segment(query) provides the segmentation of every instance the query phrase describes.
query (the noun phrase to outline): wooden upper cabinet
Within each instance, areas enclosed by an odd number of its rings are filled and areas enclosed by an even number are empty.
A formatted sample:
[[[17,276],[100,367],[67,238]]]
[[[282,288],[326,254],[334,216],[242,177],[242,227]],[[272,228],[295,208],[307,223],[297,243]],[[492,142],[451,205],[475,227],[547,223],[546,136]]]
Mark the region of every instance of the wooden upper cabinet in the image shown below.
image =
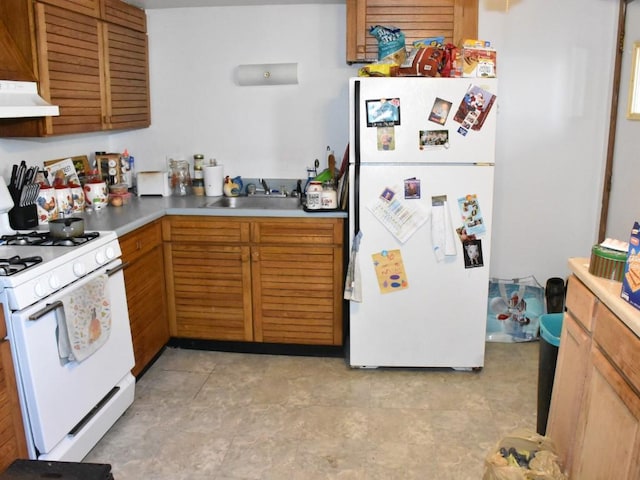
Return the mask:
[[[102,99],[105,95],[104,72],[101,60],[102,38],[101,39],[102,26],[96,18],[42,3],[35,3],[41,94],[60,107],[60,116],[44,118],[46,134],[59,134],[98,131],[103,129]]]
[[[62,8],[85,15],[97,18],[100,16],[100,0],[37,0],[44,3]]]
[[[51,103],[60,107],[60,117],[13,119],[0,119],[0,136],[44,136],[130,128],[142,128],[150,126],[150,108],[148,72],[148,45],[146,31],[146,16],[145,11],[118,0],[1,0],[0,5],[0,74],[5,69],[2,79],[38,81],[40,95]]]
[[[104,24],[104,42],[106,46],[104,56],[106,94],[105,101],[108,114],[104,120],[111,129],[142,128],[149,126],[150,99],[149,95],[147,34],[115,24]]]
[[[108,22],[141,32],[146,33],[146,16],[145,11],[126,3],[119,0],[101,0],[101,18]]]
[[[405,35],[407,49],[410,49],[413,41],[429,37],[445,36],[445,43],[460,45],[465,38],[477,38],[478,12],[478,0],[347,0],[347,63],[372,62],[377,60],[378,52],[378,40],[369,33],[370,27],[378,25],[399,27]]]
[[[27,81],[33,81],[37,79],[37,73],[35,69],[35,51],[32,40],[33,18],[31,5],[23,0],[1,0],[0,5],[0,78],[4,80]]]

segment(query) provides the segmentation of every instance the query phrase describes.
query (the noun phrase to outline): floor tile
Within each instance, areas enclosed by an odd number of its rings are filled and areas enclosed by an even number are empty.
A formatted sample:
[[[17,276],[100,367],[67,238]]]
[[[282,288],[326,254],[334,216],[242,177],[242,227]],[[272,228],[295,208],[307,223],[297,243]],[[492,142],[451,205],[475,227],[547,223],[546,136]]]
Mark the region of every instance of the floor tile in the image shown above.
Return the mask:
[[[482,477],[484,457],[501,437],[519,427],[535,431],[537,394],[538,342],[522,344],[487,343],[484,369],[474,372],[443,369],[350,369],[341,358],[259,355],[168,348],[136,384],[136,401],[88,455],[86,462],[111,463],[115,480],[268,480],[313,480],[317,479],[390,480],[432,479],[445,480],[476,480]]]

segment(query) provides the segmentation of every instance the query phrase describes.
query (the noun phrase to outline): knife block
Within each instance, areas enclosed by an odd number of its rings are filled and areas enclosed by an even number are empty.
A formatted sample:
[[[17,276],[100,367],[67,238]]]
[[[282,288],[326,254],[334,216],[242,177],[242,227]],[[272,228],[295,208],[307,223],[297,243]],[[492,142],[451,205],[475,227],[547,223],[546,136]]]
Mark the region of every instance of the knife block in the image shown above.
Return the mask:
[[[24,230],[37,228],[38,222],[37,208],[35,203],[23,206],[18,206],[20,201],[21,192],[16,189],[12,186],[9,186],[9,190],[15,206],[8,212],[10,226],[16,230]]]

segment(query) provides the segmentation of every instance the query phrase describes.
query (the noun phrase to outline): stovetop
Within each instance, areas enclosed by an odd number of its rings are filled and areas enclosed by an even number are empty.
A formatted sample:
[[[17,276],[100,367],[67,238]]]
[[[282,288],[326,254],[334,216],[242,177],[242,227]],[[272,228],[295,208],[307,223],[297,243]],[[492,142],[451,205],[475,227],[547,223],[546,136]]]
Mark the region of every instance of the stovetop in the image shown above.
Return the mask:
[[[14,234],[0,236],[0,245],[51,246],[60,246],[71,247],[81,245],[99,237],[99,232],[87,232],[78,236],[67,238],[61,238],[52,236],[49,232],[33,231],[31,232],[17,232]]]
[[[47,296],[120,257],[121,253],[116,232],[106,231],[104,232],[93,232],[89,234],[92,238],[79,244],[63,247],[46,243],[9,245],[0,243],[0,292],[4,289],[12,308],[19,309]],[[1,271],[4,266],[8,274],[4,276]],[[25,235],[22,231],[19,235]]]

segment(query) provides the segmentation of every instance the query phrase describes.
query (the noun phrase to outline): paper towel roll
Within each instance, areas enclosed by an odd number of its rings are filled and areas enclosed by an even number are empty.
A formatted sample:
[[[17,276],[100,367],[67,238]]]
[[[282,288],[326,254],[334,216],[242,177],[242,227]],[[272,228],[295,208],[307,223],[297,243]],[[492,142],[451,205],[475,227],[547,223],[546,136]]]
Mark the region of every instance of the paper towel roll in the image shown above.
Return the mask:
[[[223,196],[223,174],[224,174],[222,165],[212,165],[203,167],[204,175],[205,195],[208,196]]]

